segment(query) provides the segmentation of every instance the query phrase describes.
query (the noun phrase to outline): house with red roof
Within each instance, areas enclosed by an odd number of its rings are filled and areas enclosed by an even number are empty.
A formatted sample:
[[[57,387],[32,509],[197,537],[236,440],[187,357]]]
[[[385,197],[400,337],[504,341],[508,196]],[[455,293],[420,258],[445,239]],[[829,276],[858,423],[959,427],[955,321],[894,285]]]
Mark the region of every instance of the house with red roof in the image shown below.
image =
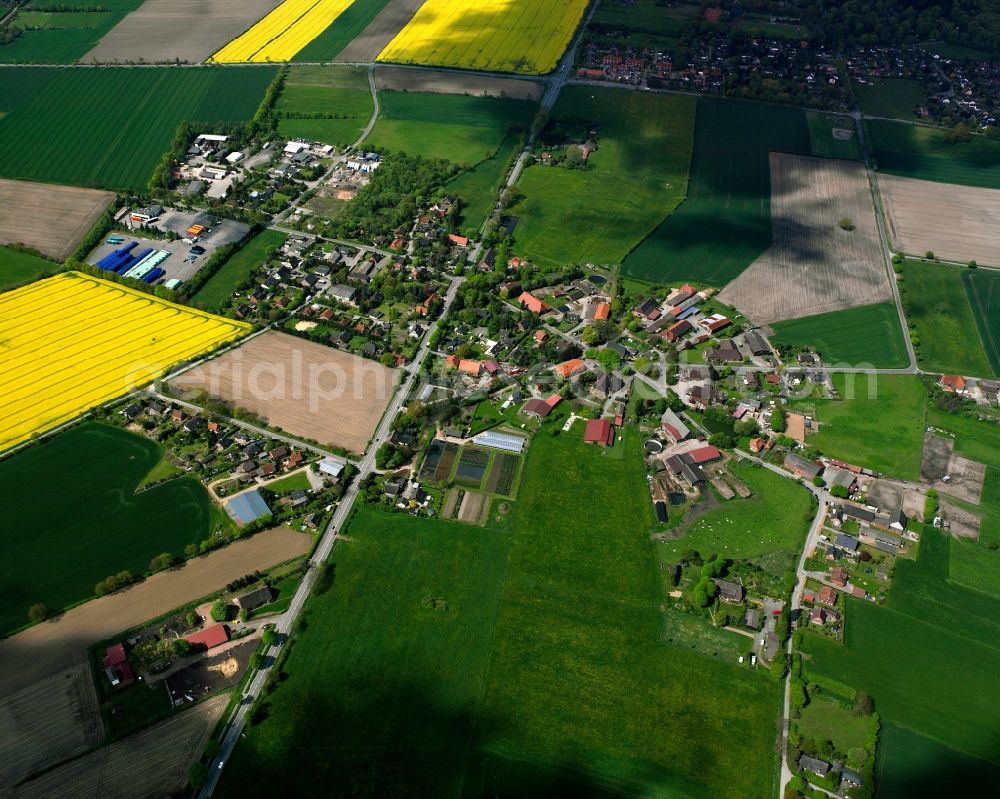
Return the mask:
[[[518,302],[528,310],[533,313],[541,315],[550,310],[550,306],[530,293],[525,291],[518,297]]]
[[[721,459],[721,452],[715,446],[709,445],[706,446],[691,450],[687,453],[690,459],[690,462],[698,465]]]
[[[586,370],[586,366],[582,360],[578,358],[574,358],[557,365],[553,369],[562,378],[567,379]]]
[[[477,378],[482,370],[483,366],[481,361],[468,359],[461,359],[458,365],[458,370]]]
[[[107,648],[103,663],[107,677],[112,687],[119,688],[129,686],[134,680],[134,675],[128,662],[123,644],[119,642]]]
[[[459,246],[463,247],[467,246],[469,242],[469,238],[456,234],[449,234],[448,239],[453,243]]]
[[[596,307],[594,317],[594,321],[600,321],[607,320],[610,315],[611,307],[609,303],[605,302],[599,302]]]
[[[534,337],[536,344],[542,344],[548,335],[547,331],[543,329],[540,329],[535,332]]]
[[[595,443],[601,446],[612,446],[614,439],[614,429],[608,420],[601,419],[587,421],[584,432],[584,443],[590,444]]]
[[[957,375],[942,375],[939,383],[944,390],[953,393],[964,394],[967,390],[966,382],[963,376]]]
[[[219,623],[184,638],[188,643],[195,647],[202,647],[207,650],[209,650],[229,641],[229,632],[226,625]]]

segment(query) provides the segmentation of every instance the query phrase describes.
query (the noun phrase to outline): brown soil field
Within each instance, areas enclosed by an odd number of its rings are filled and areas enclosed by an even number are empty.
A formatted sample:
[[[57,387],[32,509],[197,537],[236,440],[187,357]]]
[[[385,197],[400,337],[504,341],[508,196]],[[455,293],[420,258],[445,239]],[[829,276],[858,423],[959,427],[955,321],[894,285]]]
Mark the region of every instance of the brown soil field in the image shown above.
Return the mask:
[[[882,174],[878,179],[895,247],[905,253],[922,256],[929,250],[940,258],[965,262],[973,260],[983,264],[1000,265],[1000,190],[938,183]]]
[[[986,471],[985,465],[965,458],[954,453],[954,440],[944,439],[929,433],[925,435],[920,480],[931,484],[938,491],[973,504],[980,504]],[[949,477],[948,481],[942,480],[945,475]]]
[[[340,63],[372,63],[386,46],[411,19],[423,4],[425,0],[391,0],[358,36],[335,57],[334,61]]]
[[[734,306],[756,322],[762,324],[891,300],[891,286],[880,244],[865,166],[855,162],[774,153],[770,154],[771,182],[772,246],[718,295],[721,301]],[[840,219],[851,219],[854,230],[840,229]]]
[[[115,197],[115,193],[75,187],[0,179],[0,243],[7,244],[19,243],[35,249],[58,262],[64,260],[88,232]]]
[[[185,787],[187,770],[200,754],[211,732],[226,706],[229,695],[223,694],[204,701],[170,719],[130,737],[70,762],[20,786],[12,795],[18,799],[62,799],[74,799],[85,796],[91,799],[143,799],[173,795]]]
[[[227,0],[146,0],[140,7],[123,18],[81,61],[85,62],[135,62],[158,63],[179,60],[191,63],[201,62],[229,41],[249,28],[282,0],[241,0],[237,3]]]
[[[476,491],[466,491],[458,512],[458,519],[463,522],[474,524],[482,524],[485,520],[485,515],[488,509],[486,499],[486,495]]]
[[[980,535],[981,517],[949,502],[945,498],[941,498],[940,504],[941,512],[948,525],[948,532],[954,536],[978,540]]]
[[[311,439],[359,454],[363,453],[391,399],[397,372],[373,361],[283,333],[268,332],[227,353],[186,372],[171,382],[176,389],[202,391],[254,413],[271,425],[294,435]]]
[[[49,676],[59,673],[72,665],[86,663],[86,648],[94,643],[169,612],[177,607],[223,587],[228,583],[257,569],[262,570],[307,553],[312,543],[311,536],[285,528],[274,528],[187,562],[182,567],[158,573],[129,589],[85,603],[49,621],[32,627],[0,642],[0,696],[7,697]]]
[[[529,80],[495,77],[393,66],[378,66],[376,70],[376,85],[379,90],[388,90],[460,94],[479,96],[499,96],[536,101],[540,100],[543,92],[542,84]]]
[[[90,673],[87,664],[79,664],[70,669],[41,680],[5,699],[0,705],[0,794],[6,795],[6,790],[45,767],[63,761],[87,751],[102,742],[104,734]]]

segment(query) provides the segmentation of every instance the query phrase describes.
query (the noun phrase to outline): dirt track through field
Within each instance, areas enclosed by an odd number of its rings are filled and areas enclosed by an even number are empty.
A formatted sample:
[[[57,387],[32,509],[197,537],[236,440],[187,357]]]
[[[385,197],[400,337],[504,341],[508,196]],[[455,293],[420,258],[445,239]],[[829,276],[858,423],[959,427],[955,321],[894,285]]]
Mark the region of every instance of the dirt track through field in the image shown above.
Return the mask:
[[[397,372],[373,361],[283,333],[267,332],[220,357],[207,362],[175,379],[172,384],[178,389],[202,391],[250,411],[289,434],[340,447],[360,455],[364,451],[392,397]]]
[[[882,174],[878,181],[885,205],[893,243],[902,252],[922,256],[929,250],[942,259],[967,262],[973,260],[983,264],[1000,265],[1000,190],[946,184]]]
[[[151,799],[175,794],[185,786],[187,769],[197,759],[228,701],[228,695],[222,694],[205,701],[135,735],[70,762],[26,783],[12,794],[18,799],[75,799],[82,796],[91,799]]]
[[[881,302],[893,299],[879,239],[865,166],[857,162],[770,153],[771,183],[772,246],[718,295],[720,300],[739,309],[755,322],[763,324]],[[853,222],[853,230],[842,230],[838,222],[844,218]]]
[[[310,536],[285,528],[275,528],[190,561],[179,568],[156,574],[130,589],[93,600],[70,610],[53,620],[39,624],[0,642],[0,697],[6,697],[69,667],[86,661],[86,650],[89,645],[166,613],[179,606],[222,588],[228,583],[257,569],[261,570],[307,553],[312,541]]]
[[[241,0],[235,3],[230,0],[146,0],[140,7],[123,18],[81,61],[106,63],[131,62],[162,63],[177,59],[191,63],[201,62],[225,44],[246,30],[283,0]]]
[[[93,226],[107,207],[115,198],[115,193],[67,186],[0,179],[0,243],[7,244],[20,243],[32,248],[57,261],[64,260]]]
[[[391,0],[357,37],[352,41],[335,57],[334,61],[341,63],[372,63],[382,51],[409,22],[416,12],[423,4],[425,0]]]
[[[89,668],[83,663],[39,681],[0,702],[0,793],[43,768],[78,755],[100,744],[103,739],[103,729]]]
[[[537,101],[542,97],[543,85],[533,81],[507,78],[390,66],[385,67],[379,66],[376,70],[376,85],[379,90],[386,90],[424,92],[478,96],[504,97]]]

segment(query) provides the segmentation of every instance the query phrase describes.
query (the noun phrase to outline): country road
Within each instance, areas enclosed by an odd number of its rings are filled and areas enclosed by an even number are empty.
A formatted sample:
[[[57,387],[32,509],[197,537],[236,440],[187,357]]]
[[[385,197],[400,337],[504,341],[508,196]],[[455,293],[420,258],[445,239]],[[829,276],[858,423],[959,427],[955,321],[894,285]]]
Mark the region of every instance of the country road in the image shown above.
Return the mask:
[[[381,421],[365,456],[357,465],[359,471],[342,498],[309,563],[309,569],[296,592],[288,609],[277,624],[278,640],[283,642],[299,617],[313,589],[319,568],[328,558],[360,492],[360,485],[375,470],[375,456],[380,445],[390,434],[392,424],[410,392],[430,349],[431,327],[427,329],[416,357],[402,370],[405,375]],[[258,696],[269,675],[282,644],[278,643],[264,653],[264,664],[244,690],[245,701],[238,706],[223,737],[219,753],[210,765],[209,775],[199,794],[202,799],[208,799],[214,791],[223,769],[245,726],[247,713]],[[465,277],[455,277],[447,290],[442,317],[446,316]]]

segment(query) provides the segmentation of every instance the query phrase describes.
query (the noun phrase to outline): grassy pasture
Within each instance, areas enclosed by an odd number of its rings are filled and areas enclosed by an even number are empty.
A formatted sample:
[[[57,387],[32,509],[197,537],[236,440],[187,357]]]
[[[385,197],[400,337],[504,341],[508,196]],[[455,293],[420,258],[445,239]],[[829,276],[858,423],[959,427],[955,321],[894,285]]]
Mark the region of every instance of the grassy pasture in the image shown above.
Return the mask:
[[[801,717],[796,723],[800,734],[805,738],[816,740],[830,740],[839,751],[846,752],[855,747],[864,748],[870,721],[870,717],[854,716],[848,708],[840,704],[818,697],[803,709]]]
[[[919,119],[913,109],[926,103],[926,95],[922,83],[915,79],[897,78],[881,79],[873,85],[858,85],[853,88],[859,100],[861,110],[864,114],[912,121]]]
[[[143,189],[182,120],[206,122],[246,120],[252,117],[275,70],[271,69],[204,69],[138,68],[79,69],[9,68],[3,76],[18,86],[23,76],[29,92],[17,99],[14,109],[0,119],[0,175],[5,177],[104,188]],[[0,89],[0,102],[6,99]]]
[[[457,796],[486,669],[508,540],[504,534],[445,522],[425,521],[364,506],[350,525],[350,541],[338,543],[329,561],[336,570],[332,588],[311,600],[307,612],[308,627],[296,638],[284,671],[288,674],[266,706],[267,718],[237,747],[218,787],[219,797],[270,797],[274,792],[267,775],[282,772],[285,788],[301,795],[323,795],[335,783],[341,796]],[[429,606],[434,598],[444,601],[441,610]]]
[[[529,166],[521,176],[518,187],[525,197],[510,210],[521,219],[515,233],[517,253],[543,264],[564,264],[577,262],[621,263],[627,253],[682,201],[686,190],[696,101],[679,95],[658,95],[573,85],[561,93],[552,116],[569,121],[581,120],[598,128],[598,149],[590,155],[587,168],[571,170],[563,167]]]
[[[865,124],[868,140],[879,170],[891,174],[934,181],[989,188],[1000,188],[1000,142],[978,135],[966,143],[947,143],[943,129],[881,120],[867,120]]]
[[[679,539],[656,545],[664,560],[673,561],[686,549],[694,548],[707,558],[714,552],[732,559],[753,558],[780,550],[795,551],[799,549],[814,512],[809,493],[794,482],[766,469],[738,463],[730,465],[734,474],[752,490],[753,496],[747,499],[733,499],[697,518]]]
[[[819,431],[808,436],[808,443],[817,448],[824,454],[903,479],[918,480],[921,460],[926,393],[918,378],[910,375],[880,375],[874,376],[834,374],[833,379],[841,399],[800,400],[792,403],[792,409],[811,412],[820,423]]]
[[[0,504],[0,527],[4,557],[0,562],[0,586],[6,601],[0,609],[0,635],[27,623],[27,607],[39,601],[55,610],[92,597],[96,582],[127,568],[137,575],[146,572],[151,558],[165,551],[181,556],[185,546],[207,538],[217,515],[203,486],[194,478],[179,478],[135,495],[135,488],[160,459],[161,449],[144,437],[98,423],[85,423],[0,462],[0,480],[7,500]]]
[[[538,105],[529,101],[504,98],[481,97],[410,92],[384,91],[379,93],[380,115],[365,145],[369,148],[383,148],[431,158],[445,159],[457,164],[470,166],[493,157],[510,131],[528,129]]]
[[[668,8],[656,0],[638,0],[624,9],[622,5],[610,3],[599,5],[591,20],[591,27],[595,28],[671,37],[679,35],[685,26],[699,19],[703,13],[701,7],[695,4],[683,4]]]
[[[787,107],[703,98],[699,99],[693,152],[686,200],[623,261],[624,276],[654,282],[693,280],[720,287],[736,277],[771,244],[769,151],[773,150],[811,154],[810,131],[803,111]]]
[[[962,273],[962,282],[965,288],[986,357],[995,375],[1000,375],[1000,273],[989,271],[974,271],[970,270]]]
[[[1000,468],[1000,425],[982,421],[968,416],[948,413],[930,405],[927,410],[927,424],[952,433],[955,438],[955,452],[967,458]]]
[[[206,310],[217,311],[228,300],[243,281],[247,279],[254,270],[267,260],[267,252],[281,246],[287,238],[286,234],[273,230],[263,230],[226,261],[221,267],[202,287],[191,299],[195,306]]]
[[[284,137],[320,141],[342,147],[352,144],[360,135],[373,113],[373,103],[365,70],[348,67],[297,66],[290,68],[275,109],[279,116],[278,131]]]
[[[822,113],[817,111],[805,111],[809,131],[811,154],[818,157],[823,157],[858,160],[862,157],[855,124],[851,119]],[[833,134],[834,129],[850,131],[851,135],[848,139],[835,138]]]
[[[770,324],[775,333],[770,339],[776,346],[815,347],[826,364],[868,364],[880,368],[903,368],[909,365],[903,334],[895,303],[886,302]]]
[[[908,322],[914,325],[919,342],[917,353],[920,366],[930,371],[988,377],[994,375],[994,369],[986,355],[980,335],[981,330],[989,332],[998,324],[996,319],[987,320],[981,311],[983,304],[991,304],[991,287],[996,279],[991,275],[973,285],[975,294],[971,293],[963,283],[964,272],[958,267],[909,261],[904,266],[903,300]],[[972,301],[976,297],[978,313],[974,313]]]
[[[14,20],[14,24],[25,29],[21,35],[8,44],[0,46],[0,61],[7,63],[74,63],[95,46],[105,34],[130,12],[138,8],[144,0],[101,0],[100,4],[87,0],[60,0],[59,11],[37,11],[34,7],[50,8],[52,4],[44,2],[27,2]],[[82,9],[74,12],[73,7]]]
[[[883,719],[990,763],[995,776],[1000,759],[995,744],[999,724],[989,698],[996,693],[1000,653],[997,643],[999,601],[948,583],[948,541],[940,531],[925,527],[917,561],[898,560],[888,607],[879,607],[864,601],[848,599],[846,634],[843,644],[809,635],[805,640],[807,677],[814,672],[839,679],[871,694]],[[904,783],[918,774],[900,770],[894,778]],[[920,770],[918,763],[909,763],[906,769]]]
[[[579,795],[590,796],[771,796],[774,719],[778,703],[778,687],[764,676],[662,642],[662,592],[649,533],[653,523],[651,503],[645,495],[639,436],[630,429],[611,451],[583,445],[579,423],[560,437],[537,436],[532,444],[513,520],[513,534],[481,712],[485,719],[517,718],[517,725],[477,725],[478,756],[465,780],[469,796]],[[587,505],[586,520],[569,510]]]
[[[505,176],[506,168],[511,162],[523,138],[512,132],[506,137],[494,156],[461,173],[452,179],[446,186],[448,192],[459,196],[465,204],[461,213],[460,229],[463,235],[473,237],[477,235],[481,225],[491,212],[495,204],[499,190]]]
[[[0,291],[32,281],[38,278],[46,272],[53,272],[59,268],[59,264],[31,254],[26,253],[0,245]]]

